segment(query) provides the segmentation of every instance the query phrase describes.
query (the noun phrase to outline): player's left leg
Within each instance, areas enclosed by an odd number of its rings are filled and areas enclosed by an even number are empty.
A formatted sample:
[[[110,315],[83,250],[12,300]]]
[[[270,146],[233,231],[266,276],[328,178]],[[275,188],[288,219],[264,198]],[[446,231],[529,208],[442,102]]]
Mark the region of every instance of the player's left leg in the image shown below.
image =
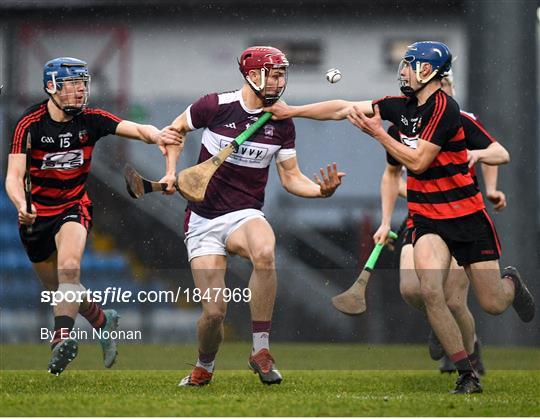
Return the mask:
[[[447,279],[444,284],[445,297],[449,308],[457,322],[464,337],[468,335],[468,328],[470,328],[470,323],[466,317],[467,313],[470,314],[465,302],[463,305],[463,298],[460,291],[465,292],[465,299],[466,297],[467,289],[463,289],[463,280],[466,288],[468,285],[468,280],[464,271],[458,266],[453,258]],[[410,241],[410,232],[406,232],[407,236],[401,251],[400,260],[400,291],[403,298],[408,304],[424,313],[426,312],[423,301],[420,287],[420,283],[414,268],[414,262],[413,247]],[[434,332],[430,330],[428,342],[430,357],[434,360],[439,360],[445,357],[446,359],[445,351]],[[449,359],[444,361],[444,365],[450,365],[453,370],[447,372],[455,371],[455,367]],[[456,267],[460,270],[461,275],[453,273]],[[471,320],[474,334],[474,321],[471,314],[470,322]],[[464,316],[464,318],[460,319],[455,316]],[[465,345],[466,348],[470,347]]]
[[[258,374],[262,382],[266,384],[279,384],[282,380],[282,376],[275,367],[274,360],[269,351],[269,336],[277,286],[277,280],[275,268],[275,237],[272,229],[268,222],[261,216],[247,221],[230,234],[226,242],[228,251],[250,259],[253,269],[249,284],[251,295],[250,308],[252,320],[253,346],[249,362],[250,367]]]
[[[190,373],[180,381],[179,386],[183,387],[196,386],[200,387],[210,383],[214,373],[216,355],[224,338],[224,329],[223,324],[227,309],[227,302],[224,297],[226,268],[227,264],[226,256],[218,254],[202,254],[192,258],[190,262],[195,288],[199,293],[202,309],[202,313],[197,323],[198,357],[196,364]],[[208,253],[213,251],[207,248]],[[213,250],[217,252],[221,250]]]
[[[66,222],[60,228],[55,237],[57,252],[57,262],[58,292],[62,293],[62,298],[54,308],[55,320],[51,359],[49,363],[49,372],[58,376],[77,355],[78,351],[78,342],[68,336],[72,330],[79,309],[78,294],[82,295],[84,289],[80,283],[80,264],[86,241],[87,231],[82,225],[76,222]]]
[[[464,347],[468,354],[472,364],[476,371],[481,375],[485,375],[485,369],[481,358],[480,345],[475,332],[475,323],[474,318],[468,307],[467,301],[469,285],[469,281],[463,268],[459,266],[453,257],[445,287],[445,294],[448,306],[460,328],[463,337]],[[445,355],[440,367],[441,372],[446,372],[450,373],[456,370],[454,365],[449,358]]]
[[[465,269],[474,289],[477,298],[482,309],[488,313],[493,315],[497,315],[503,313],[511,303],[522,321],[529,322],[534,318],[535,310],[535,304],[532,295],[525,285],[517,269],[507,266],[500,277],[499,263],[498,260],[492,260],[473,263],[465,266]]]
[[[103,310],[99,304],[93,302],[89,302],[85,299],[80,303],[79,312],[95,329],[101,329],[109,333],[117,329],[119,316],[115,309]],[[46,260],[41,262],[33,263],[33,268],[44,289],[51,291],[58,291],[58,285],[57,251],[56,251]],[[104,366],[108,368],[112,367],[116,359],[117,353],[115,340],[108,338],[103,338],[99,340],[102,348]]]
[[[469,227],[474,231],[474,241],[466,243],[457,250],[456,257],[460,265],[464,266],[479,303],[484,310],[490,314],[497,315],[503,313],[511,303],[523,322],[530,322],[535,316],[535,304],[533,296],[527,288],[517,269],[513,267],[506,267],[501,276],[498,259],[501,253],[499,240],[493,222],[485,210],[471,215],[474,224]]]
[[[461,333],[457,323],[447,305],[444,293],[444,286],[451,260],[451,254],[448,246],[440,235],[427,232],[420,236],[414,244],[414,258],[416,271],[420,280],[421,290],[425,305],[429,323],[447,353],[458,368],[459,376],[454,393],[473,393],[482,391],[478,378],[475,374],[463,344]]]

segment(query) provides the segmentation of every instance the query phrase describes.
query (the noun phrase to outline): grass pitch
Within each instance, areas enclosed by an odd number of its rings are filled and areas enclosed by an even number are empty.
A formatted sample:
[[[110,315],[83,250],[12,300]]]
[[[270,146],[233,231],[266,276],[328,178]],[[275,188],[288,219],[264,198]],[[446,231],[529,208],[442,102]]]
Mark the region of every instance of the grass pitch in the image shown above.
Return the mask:
[[[489,374],[482,380],[485,392],[479,395],[459,396],[448,394],[457,376],[442,375],[435,369],[437,364],[428,359],[427,348],[407,345],[394,346],[306,344],[272,344],[272,351],[285,378],[281,385],[265,386],[247,368],[248,344],[226,344],[220,352],[214,382],[203,388],[178,388],[177,383],[192,368],[184,362],[193,361],[196,351],[194,345],[122,345],[118,365],[111,370],[104,370],[100,364],[100,354],[96,345],[81,345],[80,355],[60,377],[54,377],[43,370],[48,360],[47,345],[3,345],[1,349],[1,390],[0,413],[6,416],[313,416],[533,416],[540,414],[540,352],[536,349],[485,349],[485,359]]]

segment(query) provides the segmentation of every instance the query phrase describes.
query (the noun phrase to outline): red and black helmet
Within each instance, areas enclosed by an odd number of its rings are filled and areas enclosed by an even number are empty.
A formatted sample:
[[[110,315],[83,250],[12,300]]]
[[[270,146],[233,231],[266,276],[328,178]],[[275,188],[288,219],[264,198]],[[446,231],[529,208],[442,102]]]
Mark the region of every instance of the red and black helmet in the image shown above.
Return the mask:
[[[283,88],[275,94],[269,95],[264,92],[266,84],[266,78],[272,69],[280,68],[287,70],[289,63],[284,53],[276,48],[268,46],[252,46],[245,50],[238,61],[239,65],[239,69],[245,79],[252,89],[263,101],[266,106],[270,105],[278,100],[284,92],[286,85],[286,81]],[[261,70],[261,85],[257,86],[249,77],[249,70]]]

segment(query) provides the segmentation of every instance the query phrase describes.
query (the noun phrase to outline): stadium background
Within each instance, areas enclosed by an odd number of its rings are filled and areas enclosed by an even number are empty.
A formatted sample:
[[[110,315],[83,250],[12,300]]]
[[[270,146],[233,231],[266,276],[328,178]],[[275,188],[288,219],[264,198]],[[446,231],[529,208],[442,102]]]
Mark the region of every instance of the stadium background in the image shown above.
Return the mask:
[[[513,264],[520,267],[540,301],[539,201],[538,98],[538,3],[533,1],[484,2],[464,1],[374,2],[304,0],[301,4],[278,0],[261,6],[245,1],[154,1],[145,6],[136,1],[3,1],[0,5],[0,84],[4,84],[0,101],[2,143],[0,160],[3,183],[12,126],[25,107],[45,98],[41,83],[43,62],[58,56],[75,56],[88,62],[92,76],[90,105],[104,107],[121,117],[162,127],[204,93],[236,89],[243,83],[235,60],[247,45],[270,44],[284,49],[291,63],[285,100],[292,105],[332,98],[363,100],[397,93],[397,58],[407,44],[415,40],[435,39],[447,42],[456,58],[454,69],[458,101],[465,110],[474,112],[511,153],[512,163],[500,169],[499,186],[508,196],[509,208],[493,216],[503,243],[502,265]],[[426,320],[402,302],[398,288],[397,253],[385,252],[368,290],[368,312],[360,318],[348,318],[332,310],[329,298],[349,286],[367,257],[380,216],[379,184],[385,161],[383,148],[346,122],[320,122],[297,120],[297,148],[301,168],[308,176],[325,163],[335,161],[347,174],[343,185],[330,200],[305,200],[288,195],[281,187],[272,167],[264,210],[276,233],[279,288],[274,319],[274,342],[342,342],[397,343],[425,342],[428,331]],[[82,280],[87,288],[98,289],[114,286],[134,290],[163,290],[192,286],[182,235],[184,200],[179,196],[167,197],[156,194],[135,202],[128,197],[122,178],[122,168],[128,161],[148,178],[159,179],[164,162],[156,148],[115,138],[102,140],[95,151],[89,190],[94,202],[95,227],[84,258]],[[44,322],[53,325],[49,307],[39,303],[39,286],[18,239],[15,211],[2,189],[0,193],[0,307],[0,338],[2,343],[37,342]],[[144,342],[194,342],[198,305],[184,302],[177,304],[122,304],[114,306],[122,314],[122,328],[143,330]],[[537,347],[540,342],[539,322],[523,325],[512,310],[496,318],[480,312],[472,297],[471,301],[479,335],[486,345]],[[248,305],[230,303],[227,324],[227,340],[249,340]],[[228,282],[230,288],[246,286],[250,265],[232,257]],[[179,168],[194,164],[199,148],[200,131],[190,134]],[[344,78],[335,86],[325,82],[324,72],[338,66]],[[400,201],[392,222],[397,229],[405,214],[405,203]]]

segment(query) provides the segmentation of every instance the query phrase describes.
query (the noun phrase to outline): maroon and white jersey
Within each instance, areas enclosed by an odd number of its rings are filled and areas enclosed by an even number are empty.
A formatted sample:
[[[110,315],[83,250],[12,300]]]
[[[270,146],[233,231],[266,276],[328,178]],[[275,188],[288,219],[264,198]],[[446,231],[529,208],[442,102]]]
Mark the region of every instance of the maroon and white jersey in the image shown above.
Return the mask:
[[[198,203],[189,201],[188,208],[204,218],[212,219],[230,212],[250,208],[261,209],[264,203],[265,187],[268,179],[269,167],[273,157],[279,162],[295,156],[295,128],[291,118],[280,121],[269,121],[240,146],[238,151],[229,156],[216,172],[209,183],[204,200]],[[204,128],[200,153],[198,163],[205,161],[215,155],[258,119],[263,113],[262,109],[250,110],[245,105],[240,91],[209,94],[199,99],[187,108],[186,113],[189,127],[193,129]]]

